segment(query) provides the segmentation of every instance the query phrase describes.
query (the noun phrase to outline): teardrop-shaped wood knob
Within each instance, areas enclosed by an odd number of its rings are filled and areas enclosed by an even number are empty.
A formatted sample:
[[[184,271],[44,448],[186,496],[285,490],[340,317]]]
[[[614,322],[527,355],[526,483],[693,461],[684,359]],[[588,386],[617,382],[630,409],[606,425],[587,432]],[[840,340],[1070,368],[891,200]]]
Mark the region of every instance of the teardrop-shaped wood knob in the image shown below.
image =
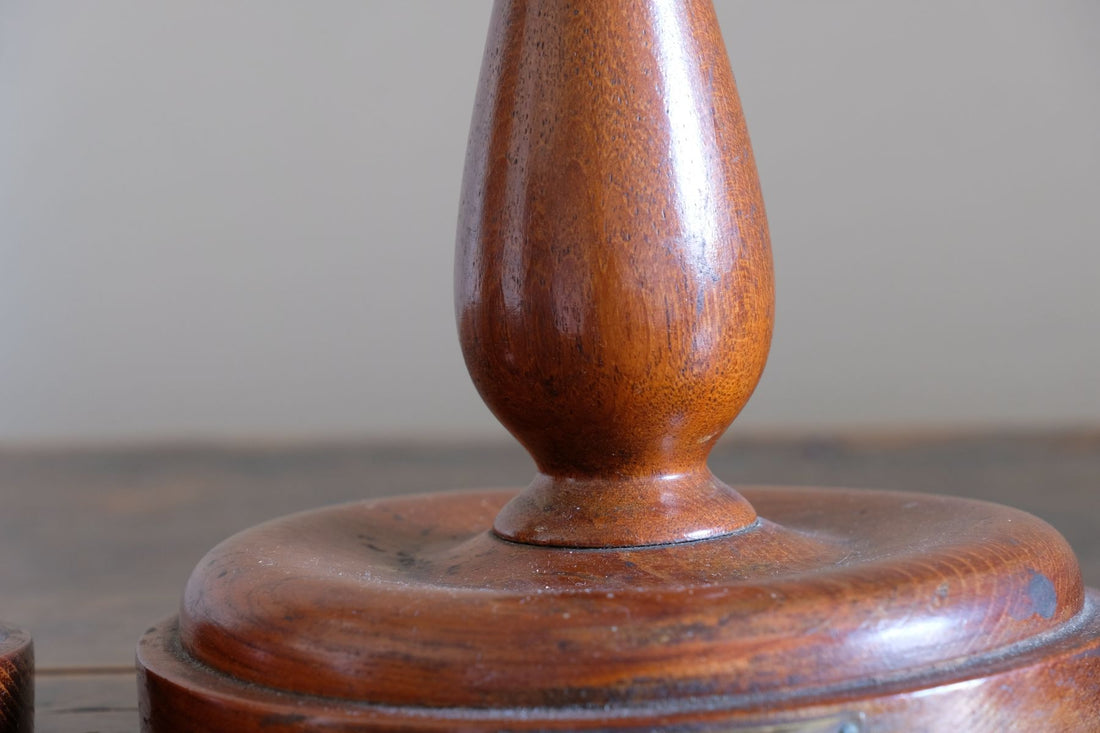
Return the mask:
[[[530,487],[500,513],[493,528],[504,538],[520,542],[571,547],[637,546],[703,539],[737,531],[756,521],[751,505],[707,470],[706,455],[750,397],[765,363],[773,322],[773,276],[766,220],[754,161],[736,89],[711,0],[497,0],[487,45],[468,149],[457,240],[456,307],[463,352],[475,385],[492,411],[532,454],[540,472]]]

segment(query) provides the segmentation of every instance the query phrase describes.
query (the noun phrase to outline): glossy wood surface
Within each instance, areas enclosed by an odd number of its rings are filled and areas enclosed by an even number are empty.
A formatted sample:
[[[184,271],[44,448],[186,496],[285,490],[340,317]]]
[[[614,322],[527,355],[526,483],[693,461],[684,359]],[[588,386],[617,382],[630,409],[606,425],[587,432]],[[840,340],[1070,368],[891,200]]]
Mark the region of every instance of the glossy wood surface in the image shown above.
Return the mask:
[[[14,511],[0,513],[0,616],[33,634],[36,664],[49,675],[132,665],[134,641],[155,621],[177,611],[184,585],[200,559],[215,545],[245,528],[291,513],[360,500],[454,489],[521,486],[534,469],[523,448],[503,442],[403,442],[302,442],[256,445],[243,444],[30,449],[0,448],[0,495]],[[711,454],[711,468],[734,485],[771,483],[867,487],[919,493],[943,493],[1014,506],[1053,524],[1070,542],[1079,559],[1087,586],[1100,587],[1100,518],[1094,505],[1100,478],[1100,432],[1035,432],[900,434],[828,434],[793,436],[761,436],[742,433],[725,438]]]
[[[271,518],[324,505],[395,494],[405,495],[452,487],[521,485],[533,468],[522,448],[501,443],[399,443],[288,443],[273,445],[124,446],[94,449],[0,450],[0,492],[11,511],[0,515],[0,617],[14,621],[34,635],[39,674],[36,683],[37,730],[52,733],[136,733],[139,724],[132,644],[154,621],[177,611],[182,587],[198,560],[221,539]],[[1095,506],[1096,486],[1100,484],[1100,434],[1044,432],[759,436],[743,432],[717,445],[710,459],[714,472],[736,485],[765,481],[875,487],[918,492],[934,491],[1003,502],[1039,515],[1065,534],[1080,559],[1086,584],[1100,587],[1100,534]],[[1012,699],[990,682],[983,685],[991,715]],[[1037,730],[1058,731],[1056,725],[1035,725]]]
[[[33,726],[34,701],[33,670],[34,665],[32,640],[28,633],[20,629],[0,624],[0,733],[31,733]]]
[[[579,547],[647,545],[717,536],[746,527],[756,518],[752,508],[706,468],[706,455],[748,399],[762,372],[770,340],[773,310],[772,264],[763,202],[741,107],[710,0],[579,0],[499,0],[493,14],[469,143],[460,212],[456,266],[456,306],[463,349],[472,378],[489,407],[531,452],[541,472],[531,487],[496,520],[497,533],[522,542]]]
[[[710,0],[497,0],[472,127],[459,224],[455,285],[459,331],[471,376],[489,406],[530,452],[539,472],[524,491],[472,491],[360,502],[285,517],[249,529],[219,544],[198,563],[185,588],[179,616],[150,628],[138,647],[140,706],[145,731],[602,730],[916,730],[938,726],[988,733],[1023,720],[1072,731],[1094,723],[1100,703],[1100,596],[1085,589],[1076,557],[1056,530],[1034,517],[1005,507],[944,497],[812,488],[731,489],[713,476],[705,461],[755,386],[768,351],[773,307],[771,263],[764,212],[743,118]]]
[[[1069,633],[1047,639],[1041,644],[1009,649],[1010,664],[1005,657],[972,660],[939,677],[872,679],[866,685],[826,689],[797,708],[792,700],[749,699],[746,708],[736,709],[736,700],[703,701],[693,708],[681,698],[664,705],[560,708],[464,709],[398,708],[304,696],[288,696],[218,676],[180,657],[171,644],[175,629],[169,624],[144,638],[141,653],[147,671],[140,674],[143,688],[142,714],[146,729],[195,733],[262,730],[269,733],[291,733],[305,729],[361,733],[377,731],[604,731],[720,733],[739,731],[746,733],[938,733],[945,730],[972,733],[1039,730],[1049,733],[1086,733],[1097,730],[1096,702],[1100,692],[1100,619],[1092,613]]]
[[[415,708],[573,709],[619,705],[632,708],[678,701],[681,708],[722,706],[731,710],[800,707],[824,690],[873,689],[889,680],[928,688],[970,676],[969,666],[984,668],[1017,647],[1091,623],[1097,609],[1086,608],[1079,570],[1071,549],[1049,525],[1014,509],[944,497],[804,488],[743,489],[767,519],[745,533],[700,542],[602,551],[545,548],[504,541],[486,530],[512,492],[440,494],[346,505],[299,514],[253,528],[219,545],[201,561],[186,589],[178,630],[181,655],[238,680],[305,694]],[[325,547],[323,562],[312,550]]]

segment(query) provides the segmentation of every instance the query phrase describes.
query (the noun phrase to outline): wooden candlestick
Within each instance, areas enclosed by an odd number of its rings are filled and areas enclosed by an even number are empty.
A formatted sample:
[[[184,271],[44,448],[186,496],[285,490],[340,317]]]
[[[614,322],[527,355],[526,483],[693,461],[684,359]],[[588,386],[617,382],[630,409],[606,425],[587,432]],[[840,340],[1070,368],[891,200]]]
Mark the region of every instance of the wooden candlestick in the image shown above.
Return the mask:
[[[749,730],[828,732],[943,730],[1085,730],[1095,724],[1100,697],[1100,623],[1095,592],[1084,590],[1075,557],[1058,533],[1034,517],[1000,506],[934,496],[804,488],[729,488],[706,470],[707,453],[747,400],[763,368],[773,321],[772,271],[764,210],[741,110],[710,0],[497,0],[471,132],[459,225],[456,290],[459,331],[470,374],[491,409],[533,455],[540,473],[525,491],[458,493],[364,502],[295,515],[245,531],[218,546],[195,568],[178,617],[151,629],[138,648],[143,726],[146,731]]]
[[[20,629],[0,624],[0,733],[31,733],[33,726],[34,697],[33,692],[33,647],[30,635]]]

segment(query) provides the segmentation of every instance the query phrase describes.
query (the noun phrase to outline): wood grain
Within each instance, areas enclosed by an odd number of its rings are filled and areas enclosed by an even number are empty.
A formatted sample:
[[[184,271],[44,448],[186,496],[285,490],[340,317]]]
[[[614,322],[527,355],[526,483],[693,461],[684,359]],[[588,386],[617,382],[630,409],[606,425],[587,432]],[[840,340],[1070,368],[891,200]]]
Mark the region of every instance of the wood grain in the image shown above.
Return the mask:
[[[13,627],[0,624],[0,730],[4,733],[32,733],[34,717],[34,683],[33,672],[34,666],[33,645],[30,635],[24,631]]]
[[[0,616],[17,621],[34,635],[39,666],[47,672],[36,681],[38,730],[60,733],[136,733],[139,723],[132,660],[134,642],[152,621],[175,612],[186,577],[201,556],[223,538],[268,519],[311,508],[374,497],[476,487],[519,485],[533,470],[530,460],[519,446],[493,443],[297,443],[273,445],[197,445],[96,448],[0,449],[0,496],[13,511],[0,514]],[[768,436],[741,433],[719,443],[711,455],[711,469],[734,485],[763,482],[868,487],[948,494],[1009,504],[1046,519],[1064,534],[1080,559],[1086,584],[1100,587],[1100,529],[1095,508],[1096,487],[1100,484],[1100,432],[958,432],[917,434],[895,432]]]
[[[755,386],[768,349],[773,307],[770,253],[761,197],[741,110],[709,0],[497,0],[489,35],[464,181],[456,270],[456,304],[463,351],[479,392],[535,460],[537,477],[525,490],[467,491],[359,501],[278,518],[231,536],[198,560],[184,590],[180,613],[147,629],[138,647],[138,709],[145,733],[440,730],[916,731],[946,729],[991,733],[1017,727],[1073,731],[1093,727],[1100,702],[1100,595],[1084,587],[1077,559],[1059,532],[1041,520],[1005,506],[932,495],[798,487],[730,487],[713,476],[706,460]],[[164,495],[133,497],[156,506]]]
[[[49,670],[38,676],[36,683],[36,729],[42,733],[134,733],[138,730],[139,718],[136,691],[136,674],[132,668],[74,669],[65,671]]]
[[[463,352],[475,385],[496,416],[530,451],[540,471],[532,486],[496,519],[496,532],[519,542],[578,547],[631,546],[700,539],[736,531],[754,522],[754,510],[706,468],[707,454],[754,391],[770,344],[773,313],[772,263],[764,206],[741,107],[711,2],[500,0],[494,10],[470,136],[460,211],[456,265],[456,301]]]
[[[368,442],[150,446],[83,448],[0,449],[0,496],[11,511],[0,513],[0,615],[33,634],[38,665],[50,670],[130,666],[134,642],[153,621],[175,612],[190,570],[211,547],[238,531],[276,517],[321,506],[392,495],[522,485],[534,468],[522,448],[504,443],[378,443]],[[1047,520],[1069,540],[1080,561],[1087,586],[1100,586],[1100,521],[1095,510],[1096,487],[1100,485],[1100,432],[1035,432],[904,434],[828,434],[768,437],[742,433],[720,443],[711,455],[711,469],[732,484],[816,484],[947,494],[1011,505]]]
[[[694,543],[596,551],[545,548],[503,541],[485,530],[514,492],[456,493],[371,501],[308,512],[266,523],[223,542],[201,561],[186,588],[179,624],[179,642],[186,656],[238,680],[305,694],[399,706],[438,708],[553,708],[630,706],[719,697],[728,708],[788,707],[811,692],[919,674],[921,686],[934,686],[930,678],[960,676],[958,660],[993,656],[1089,617],[1077,564],[1068,545],[1046,524],[1019,511],[988,504],[924,495],[816,489],[742,487],[767,520],[745,533]]]
[[[1046,639],[1044,643],[1010,650],[1014,659],[975,659],[973,664],[959,666],[953,682],[916,691],[910,686],[914,680],[874,679],[863,685],[823,690],[822,698],[790,713],[775,705],[761,710],[736,710],[728,700],[709,708],[692,709],[681,704],[635,708],[629,706],[552,709],[506,709],[402,708],[305,696],[278,695],[255,685],[244,685],[180,658],[166,641],[176,635],[170,624],[145,638],[142,651],[149,670],[142,678],[144,730],[208,733],[258,729],[271,733],[293,733],[304,729],[361,733],[380,731],[608,731],[698,733],[835,733],[938,733],[943,730],[988,733],[1034,729],[1056,733],[1081,733],[1096,730],[1096,700],[1100,692],[1100,620],[1092,616],[1067,635]]]

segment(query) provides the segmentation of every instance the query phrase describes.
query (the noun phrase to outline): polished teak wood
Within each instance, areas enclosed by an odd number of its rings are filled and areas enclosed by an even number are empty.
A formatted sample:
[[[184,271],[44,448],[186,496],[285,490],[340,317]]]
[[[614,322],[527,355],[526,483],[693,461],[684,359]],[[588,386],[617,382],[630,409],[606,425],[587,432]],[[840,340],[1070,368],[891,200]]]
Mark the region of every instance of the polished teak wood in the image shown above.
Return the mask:
[[[926,495],[797,488],[731,488],[711,475],[706,457],[757,384],[770,340],[773,305],[770,251],[762,201],[740,106],[710,0],[499,0],[495,6],[472,128],[459,222],[456,286],[458,325],[470,374],[488,405],[531,454],[539,471],[527,489],[383,499],[300,513],[256,527],[221,543],[199,563],[185,589],[180,615],[153,628],[139,645],[141,710],[148,731],[605,730],[999,731],[1009,729],[1086,730],[1095,725],[1100,695],[1100,616],[1073,554],[1058,532],[1029,514],[991,504]]]

